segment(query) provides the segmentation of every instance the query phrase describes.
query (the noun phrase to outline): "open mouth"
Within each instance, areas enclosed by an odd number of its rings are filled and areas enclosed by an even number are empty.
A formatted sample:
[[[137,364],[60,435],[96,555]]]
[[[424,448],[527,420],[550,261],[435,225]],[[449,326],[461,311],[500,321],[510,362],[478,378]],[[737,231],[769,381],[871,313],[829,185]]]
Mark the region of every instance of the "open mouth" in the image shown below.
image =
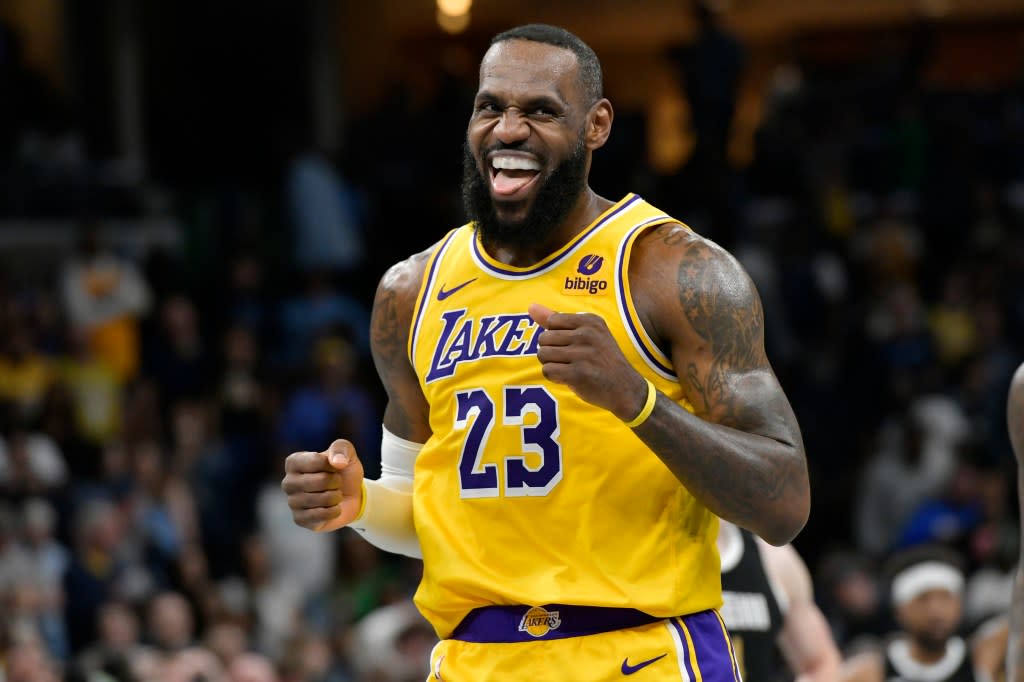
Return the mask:
[[[508,153],[496,153],[490,157],[489,168],[492,194],[503,199],[513,200],[522,199],[540,174],[541,166],[539,162],[530,157]]]

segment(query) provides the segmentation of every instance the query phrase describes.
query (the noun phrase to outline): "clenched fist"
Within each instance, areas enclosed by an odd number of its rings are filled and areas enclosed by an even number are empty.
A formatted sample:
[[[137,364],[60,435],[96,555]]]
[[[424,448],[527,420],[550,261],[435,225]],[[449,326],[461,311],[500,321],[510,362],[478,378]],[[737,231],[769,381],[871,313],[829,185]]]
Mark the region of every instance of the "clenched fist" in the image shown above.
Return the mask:
[[[305,528],[318,532],[335,530],[352,522],[358,514],[362,500],[362,484],[364,472],[352,442],[338,438],[325,452],[294,452],[286,458],[282,489],[286,493],[295,523]]]
[[[645,380],[625,357],[603,319],[595,314],[559,313],[535,302],[529,306],[528,312],[532,319],[544,329],[539,336],[537,359],[541,362],[543,374],[548,380],[568,386],[583,400],[608,410],[626,422],[639,414],[644,404],[647,388]]]

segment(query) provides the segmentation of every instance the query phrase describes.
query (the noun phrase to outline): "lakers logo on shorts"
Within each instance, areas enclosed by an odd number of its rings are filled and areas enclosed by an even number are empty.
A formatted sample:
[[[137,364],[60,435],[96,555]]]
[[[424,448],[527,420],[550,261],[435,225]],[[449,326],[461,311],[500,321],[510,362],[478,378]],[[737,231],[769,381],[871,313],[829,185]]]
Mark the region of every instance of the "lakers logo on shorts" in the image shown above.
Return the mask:
[[[560,616],[558,611],[548,611],[542,607],[531,607],[523,617],[518,627],[519,631],[526,632],[534,637],[542,637],[550,631],[558,628],[561,624]]]

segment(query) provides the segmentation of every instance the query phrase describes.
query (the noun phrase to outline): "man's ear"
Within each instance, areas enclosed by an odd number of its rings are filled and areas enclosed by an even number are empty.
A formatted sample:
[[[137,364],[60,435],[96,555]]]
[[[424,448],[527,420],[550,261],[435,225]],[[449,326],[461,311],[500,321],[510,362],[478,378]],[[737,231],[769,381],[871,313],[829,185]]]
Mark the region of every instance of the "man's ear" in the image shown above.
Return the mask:
[[[588,113],[586,135],[586,144],[588,149],[592,151],[602,147],[606,142],[610,134],[614,114],[612,106],[609,100],[602,98],[593,105]]]

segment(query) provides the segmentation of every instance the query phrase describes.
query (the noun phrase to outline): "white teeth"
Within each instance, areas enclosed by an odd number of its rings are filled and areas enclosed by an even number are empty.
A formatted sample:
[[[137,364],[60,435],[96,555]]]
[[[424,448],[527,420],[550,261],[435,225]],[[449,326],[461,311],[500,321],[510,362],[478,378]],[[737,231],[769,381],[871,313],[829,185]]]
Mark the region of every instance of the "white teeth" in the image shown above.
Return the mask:
[[[501,170],[522,170],[539,171],[541,168],[539,163],[533,160],[516,156],[494,156],[491,161],[494,168]]]

